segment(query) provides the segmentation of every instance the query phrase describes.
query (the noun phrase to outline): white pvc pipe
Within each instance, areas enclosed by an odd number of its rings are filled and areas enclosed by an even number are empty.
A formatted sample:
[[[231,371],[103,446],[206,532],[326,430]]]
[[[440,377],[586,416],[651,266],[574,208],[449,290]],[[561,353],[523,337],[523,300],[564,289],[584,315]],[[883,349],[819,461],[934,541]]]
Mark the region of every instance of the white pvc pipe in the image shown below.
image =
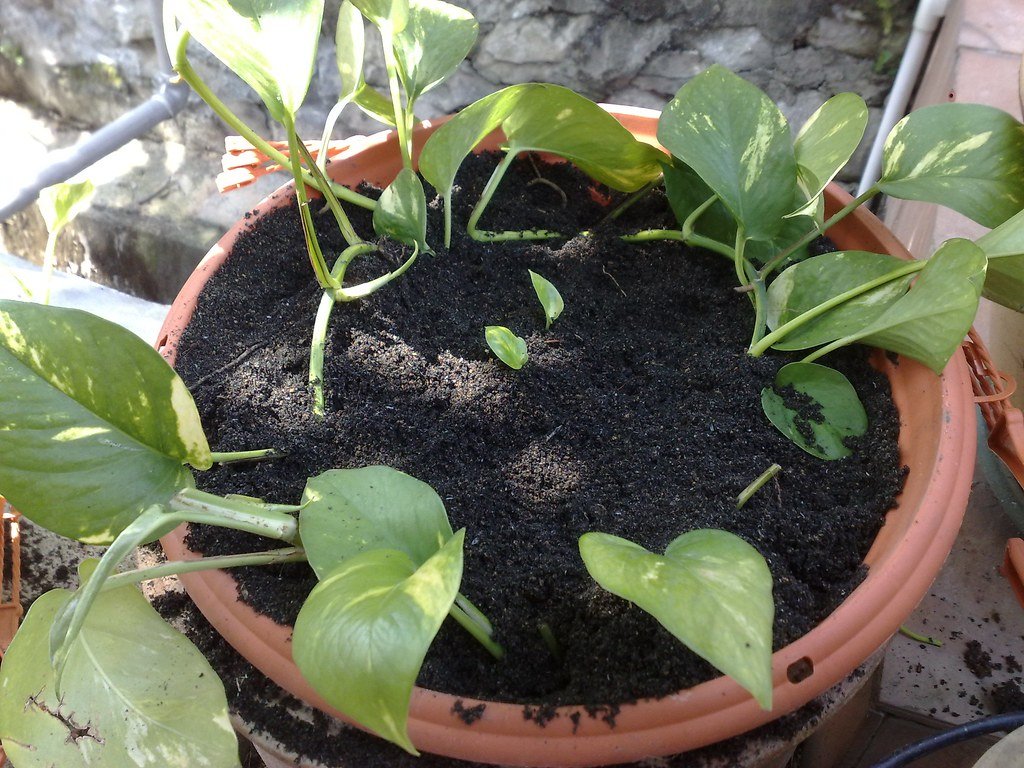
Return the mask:
[[[948,0],[921,0],[916,11],[910,36],[884,110],[880,125],[866,163],[857,193],[859,195],[866,191],[880,178],[884,143],[890,131],[906,113],[907,105],[916,85],[934,34],[947,10]]]

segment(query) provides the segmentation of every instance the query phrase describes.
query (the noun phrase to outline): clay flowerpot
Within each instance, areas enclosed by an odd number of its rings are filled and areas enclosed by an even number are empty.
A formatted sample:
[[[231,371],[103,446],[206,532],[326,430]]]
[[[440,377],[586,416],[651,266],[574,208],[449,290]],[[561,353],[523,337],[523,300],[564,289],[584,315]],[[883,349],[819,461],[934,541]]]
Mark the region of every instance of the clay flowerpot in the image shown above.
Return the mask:
[[[423,751],[484,763],[524,766],[583,766],[606,765],[680,753],[737,735],[797,709],[834,686],[884,645],[925,594],[952,546],[965,509],[974,466],[975,423],[971,384],[963,355],[955,355],[941,378],[914,361],[902,359],[896,365],[880,354],[876,363],[890,379],[901,422],[899,442],[903,461],[910,469],[903,492],[866,557],[868,576],[831,616],[802,638],[773,654],[774,710],[765,713],[737,683],[724,676],[658,700],[645,700],[620,707],[613,728],[599,719],[569,717],[577,708],[568,707],[544,726],[523,718],[522,705],[487,702],[483,716],[469,727],[452,710],[457,699],[465,709],[479,702],[425,689],[414,689],[408,728],[413,741]],[[289,693],[331,712],[300,674],[290,657],[290,628],[279,626],[236,600],[236,588],[231,576],[220,571],[182,576],[186,589],[213,626],[248,660]],[[335,158],[331,170],[338,182],[353,185],[364,179],[383,186],[400,170],[400,162],[393,135],[379,134]],[[162,330],[159,346],[167,360],[174,362],[178,337],[192,314],[200,289],[225,258],[244,225],[241,221],[213,248],[183,288]],[[828,233],[840,249],[870,250],[910,258],[907,252],[873,215],[860,209]],[[610,106],[609,110],[639,138],[654,143],[658,113]],[[181,529],[162,540],[171,559],[195,557],[183,547]],[[827,207],[834,212],[851,198],[834,186],[827,191]],[[418,148],[437,126],[426,122],[414,133]],[[283,205],[285,194],[262,202],[257,211]],[[492,135],[483,147],[496,149],[500,138]]]

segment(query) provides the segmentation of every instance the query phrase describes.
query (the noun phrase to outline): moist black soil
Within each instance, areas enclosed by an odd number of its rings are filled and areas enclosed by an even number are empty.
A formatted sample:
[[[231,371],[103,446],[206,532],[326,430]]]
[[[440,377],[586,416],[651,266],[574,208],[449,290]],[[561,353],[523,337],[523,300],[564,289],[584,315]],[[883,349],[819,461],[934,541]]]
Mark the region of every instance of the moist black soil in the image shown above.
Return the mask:
[[[829,463],[808,456],[773,429],[760,409],[760,392],[791,357],[773,354],[757,360],[744,354],[753,317],[749,298],[735,291],[730,261],[672,243],[624,244],[618,234],[672,223],[663,199],[653,194],[607,225],[608,197],[566,166],[540,166],[540,172],[566,192],[569,205],[524,162],[510,172],[481,226],[497,229],[542,228],[591,235],[538,243],[478,243],[460,233],[495,161],[487,157],[467,162],[458,179],[453,247],[422,256],[407,274],[369,298],[336,307],[330,328],[325,375],[328,417],[314,419],[305,375],[312,322],[318,299],[294,208],[253,221],[225,266],[209,283],[179,349],[177,368],[192,390],[215,451],[278,448],[283,459],[218,467],[197,477],[201,489],[297,503],[307,477],[332,468],[387,464],[431,484],[445,501],[454,528],[467,527],[463,592],[491,618],[508,655],[497,663],[453,622],[446,622],[426,658],[418,684],[459,695],[525,703],[542,715],[545,705],[581,704],[607,714],[608,705],[671,692],[716,676],[714,669],[685,649],[646,613],[598,588],[578,557],[577,538],[589,530],[619,535],[659,552],[682,532],[719,527],[744,537],[766,557],[774,578],[776,648],[799,638],[834,609],[863,578],[862,559],[903,484],[896,443],[898,424],[886,379],[868,366],[865,350],[851,349],[829,360],[848,375],[868,410],[870,427],[850,458]],[[235,571],[243,598],[279,622],[291,623],[316,579],[305,565]],[[530,361],[518,372],[495,360],[484,342],[485,325],[505,325],[526,340]],[[189,544],[209,555],[274,547],[276,543],[232,532],[204,529],[192,532]],[[527,270],[553,281],[565,299],[565,311],[548,331]],[[386,244],[382,254],[358,261],[350,271],[352,282],[398,267],[408,252]],[[773,462],[783,471],[738,511],[736,495]],[[326,252],[338,254],[344,246],[329,215],[319,217]],[[432,203],[429,243],[442,243],[438,201]],[[357,232],[372,233],[368,215],[352,212]],[[548,625],[561,653],[554,655],[537,628]]]

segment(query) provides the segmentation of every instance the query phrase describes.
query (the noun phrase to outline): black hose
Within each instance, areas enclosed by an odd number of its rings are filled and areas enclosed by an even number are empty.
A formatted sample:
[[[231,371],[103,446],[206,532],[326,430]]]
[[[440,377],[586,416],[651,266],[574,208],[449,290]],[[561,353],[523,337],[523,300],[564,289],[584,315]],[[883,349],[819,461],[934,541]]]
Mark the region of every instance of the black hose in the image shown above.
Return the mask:
[[[901,768],[914,760],[946,747],[986,734],[999,731],[1011,731],[1024,726],[1024,712],[1014,712],[989,717],[950,729],[900,749],[884,760],[875,764],[872,768]]]

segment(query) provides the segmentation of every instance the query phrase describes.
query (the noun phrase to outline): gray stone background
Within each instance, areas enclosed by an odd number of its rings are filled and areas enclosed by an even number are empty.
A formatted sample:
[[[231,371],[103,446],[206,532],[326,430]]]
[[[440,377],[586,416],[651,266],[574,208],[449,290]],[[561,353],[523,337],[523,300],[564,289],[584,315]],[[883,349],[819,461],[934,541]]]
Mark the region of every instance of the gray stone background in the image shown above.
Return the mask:
[[[505,2],[463,0],[481,23],[476,47],[454,78],[422,98],[416,110],[422,118],[451,112],[505,85],[537,79],[568,86],[595,100],[660,109],[686,80],[713,63],[721,63],[755,82],[780,104],[795,129],[826,99],[842,90],[860,92],[872,109],[871,137],[907,35],[914,0],[514,0]],[[220,197],[215,186],[225,129],[197,97],[179,117],[164,123],[88,173],[100,186],[93,206],[66,231],[58,250],[60,261],[71,271],[151,299],[168,302],[202,254],[237,217],[283,179],[265,177],[259,185]],[[149,98],[160,79],[146,0],[1,0],[0,5],[0,134],[7,158],[0,184],[13,184],[50,150],[68,145]],[[315,139],[339,89],[331,39],[338,0],[329,0],[319,68],[299,121],[301,133]],[[196,47],[193,57],[202,75],[235,111],[265,136],[279,138],[257,98],[237,79]],[[0,248],[38,261],[46,238],[42,220],[34,206],[0,225]],[[335,133],[336,138],[382,128],[350,107]],[[367,80],[379,86],[384,82],[379,44],[368,34]]]

